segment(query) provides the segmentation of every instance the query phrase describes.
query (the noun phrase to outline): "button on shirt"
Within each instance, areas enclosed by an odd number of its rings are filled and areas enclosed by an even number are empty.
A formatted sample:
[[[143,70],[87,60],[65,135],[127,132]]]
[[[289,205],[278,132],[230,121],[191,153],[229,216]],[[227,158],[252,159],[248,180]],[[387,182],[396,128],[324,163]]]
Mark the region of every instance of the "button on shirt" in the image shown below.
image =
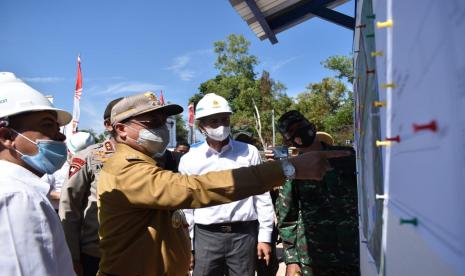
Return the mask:
[[[271,198],[269,192],[263,194],[249,197],[242,200],[216,206],[197,209],[192,209],[184,210],[189,226],[189,232],[192,239],[193,237],[193,223],[206,225],[210,224],[258,220],[259,228],[258,242],[271,242],[271,234],[273,229],[274,217],[274,210]],[[220,152],[214,150],[205,142],[195,148],[191,148],[191,150],[182,157],[179,166],[179,172],[183,174],[192,175],[198,175],[213,171],[221,171],[227,169],[231,169],[256,165],[261,163],[260,155],[256,147],[230,139],[228,144],[223,147]]]
[[[46,196],[50,186],[30,171],[20,166],[0,159],[0,266],[2,275],[75,275],[69,250],[66,244],[62,228],[58,216]]]

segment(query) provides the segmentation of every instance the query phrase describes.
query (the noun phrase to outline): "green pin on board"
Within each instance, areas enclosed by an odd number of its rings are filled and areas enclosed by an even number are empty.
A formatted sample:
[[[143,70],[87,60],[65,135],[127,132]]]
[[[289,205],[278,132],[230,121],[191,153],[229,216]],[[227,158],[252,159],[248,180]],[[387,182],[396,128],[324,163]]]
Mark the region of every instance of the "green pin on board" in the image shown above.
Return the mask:
[[[401,225],[406,224],[410,224],[416,226],[418,225],[418,221],[417,218],[407,219],[402,219],[401,217],[400,222]]]

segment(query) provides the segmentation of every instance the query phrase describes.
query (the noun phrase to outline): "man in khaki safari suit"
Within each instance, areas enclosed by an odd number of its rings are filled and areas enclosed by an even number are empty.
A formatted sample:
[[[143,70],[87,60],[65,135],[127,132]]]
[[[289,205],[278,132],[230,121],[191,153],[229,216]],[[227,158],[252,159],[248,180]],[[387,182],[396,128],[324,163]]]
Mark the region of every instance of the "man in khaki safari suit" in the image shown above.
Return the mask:
[[[187,275],[190,261],[190,244],[183,214],[178,209],[200,208],[239,200],[252,195],[261,194],[276,186],[282,185],[286,178],[307,179],[321,179],[329,168],[328,158],[348,155],[346,152],[313,152],[286,160],[265,163],[261,165],[209,173],[198,176],[186,176],[163,169],[157,165],[157,158],[163,155],[169,140],[169,132],[166,126],[167,116],[181,113],[183,109],[176,104],[161,105],[153,93],[147,92],[126,97],[114,106],[111,113],[111,122],[115,130],[116,151],[105,163],[98,180],[98,198],[100,229],[99,228],[101,259],[98,275]]]

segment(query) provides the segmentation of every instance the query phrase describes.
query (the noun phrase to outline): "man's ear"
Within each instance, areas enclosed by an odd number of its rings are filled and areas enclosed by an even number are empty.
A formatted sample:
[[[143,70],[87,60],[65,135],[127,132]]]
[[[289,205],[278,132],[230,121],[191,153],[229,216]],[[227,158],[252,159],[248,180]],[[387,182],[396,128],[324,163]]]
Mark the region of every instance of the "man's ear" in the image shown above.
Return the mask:
[[[202,122],[199,120],[196,122],[196,126],[200,133],[205,134],[206,132],[204,127],[203,126]]]
[[[106,130],[106,131],[111,132],[115,129],[114,128],[111,123],[109,119],[105,120],[104,121],[104,126]]]
[[[116,136],[120,137],[124,140],[126,139],[127,135],[126,128],[125,130],[125,125],[120,123],[116,123],[113,127],[114,130],[116,134]]]
[[[8,128],[4,127],[0,127],[0,143],[1,147],[5,148],[10,149],[14,147],[14,140],[15,136],[13,131],[12,131]]]

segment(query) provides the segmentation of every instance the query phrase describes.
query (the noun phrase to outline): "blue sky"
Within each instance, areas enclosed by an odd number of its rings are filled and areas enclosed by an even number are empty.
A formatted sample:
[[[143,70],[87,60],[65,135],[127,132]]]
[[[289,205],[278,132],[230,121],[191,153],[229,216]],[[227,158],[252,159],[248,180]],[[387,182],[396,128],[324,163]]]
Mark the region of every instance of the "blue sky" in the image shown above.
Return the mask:
[[[224,40],[231,33],[242,34],[251,42],[250,53],[256,55],[260,62],[257,73],[264,69],[270,72],[272,78],[287,86],[287,94],[293,96],[303,91],[308,83],[318,81],[331,74],[321,66],[319,62],[332,55],[349,54],[352,49],[352,32],[339,26],[314,18],[277,35],[279,43],[274,45],[267,41],[260,41],[236,12],[227,0],[182,1],[178,0],[164,1],[137,0],[131,1],[87,0],[71,2],[54,0],[42,1],[11,0],[0,2],[0,70],[13,72],[32,86],[45,94],[54,96],[56,106],[72,111],[76,72],[76,57],[81,53],[83,80],[83,95],[81,103],[81,119],[80,128],[92,128],[98,132],[102,131],[102,114],[107,103],[114,98],[148,90],[159,92],[163,90],[165,100],[180,104],[187,110],[188,99],[197,92],[199,84],[215,76],[217,72],[214,66],[215,57],[212,46],[215,41]],[[353,17],[354,0],[336,9]]]

